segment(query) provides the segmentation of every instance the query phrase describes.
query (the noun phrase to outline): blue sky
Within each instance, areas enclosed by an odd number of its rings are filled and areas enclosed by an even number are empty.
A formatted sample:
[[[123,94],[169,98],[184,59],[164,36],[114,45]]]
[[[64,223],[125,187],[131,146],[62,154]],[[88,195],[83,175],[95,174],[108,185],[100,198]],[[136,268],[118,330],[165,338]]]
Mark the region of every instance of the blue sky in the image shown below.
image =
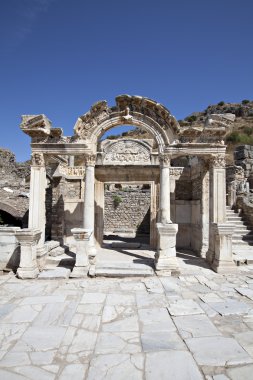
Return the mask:
[[[253,32],[253,0],[193,0],[189,1],[185,0],[129,0],[124,2],[117,0],[1,0],[0,5],[0,117],[1,139],[0,146],[13,150],[19,161],[28,159],[30,154],[30,139],[18,129],[22,114],[46,114],[55,127],[63,127],[65,135],[72,135],[75,122],[78,116],[88,111],[93,102],[104,99],[112,106],[116,95],[125,94],[146,96],[164,104],[179,120],[192,112],[204,110],[208,105],[222,101],[236,102],[245,99],[253,99],[253,48],[252,44]]]

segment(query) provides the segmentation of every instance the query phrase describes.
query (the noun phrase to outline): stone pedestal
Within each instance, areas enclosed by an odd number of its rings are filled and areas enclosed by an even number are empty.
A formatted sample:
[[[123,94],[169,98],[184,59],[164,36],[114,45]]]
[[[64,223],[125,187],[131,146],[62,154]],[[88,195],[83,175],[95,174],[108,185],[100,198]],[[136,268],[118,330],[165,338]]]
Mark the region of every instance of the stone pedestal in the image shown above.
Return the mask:
[[[89,269],[89,242],[92,235],[92,231],[87,229],[81,228],[75,228],[70,231],[72,232],[76,242],[76,262],[72,272],[71,271],[70,277],[74,277],[77,278],[86,277],[88,273]]]
[[[176,236],[178,229],[178,225],[173,223],[167,224],[157,223],[158,237],[158,249],[156,254],[155,263],[155,267],[157,271],[163,270],[168,271],[172,271],[177,270],[178,266],[177,267],[176,250]]]
[[[214,239],[214,258],[211,266],[214,271],[220,273],[227,273],[236,270],[235,262],[233,261],[232,248],[232,236],[234,229],[234,225],[224,224],[220,224],[212,223],[212,227]]]
[[[21,249],[20,258],[20,263],[17,272],[18,277],[24,279],[36,278],[38,276],[39,272],[36,259],[37,255],[36,251],[37,245],[41,237],[41,231],[38,229],[22,229],[24,230],[16,231],[15,235],[17,239],[20,244]]]

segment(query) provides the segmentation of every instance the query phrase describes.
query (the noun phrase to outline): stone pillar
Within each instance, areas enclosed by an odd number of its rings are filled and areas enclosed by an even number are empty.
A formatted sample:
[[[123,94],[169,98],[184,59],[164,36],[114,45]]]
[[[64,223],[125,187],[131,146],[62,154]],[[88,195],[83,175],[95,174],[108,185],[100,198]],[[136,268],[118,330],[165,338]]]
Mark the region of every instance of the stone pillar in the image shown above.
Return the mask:
[[[37,244],[41,237],[42,232],[38,229],[31,229],[27,228],[29,229],[24,229],[16,232],[15,235],[17,239],[20,244],[21,249],[20,258],[20,263],[17,272],[18,277],[23,279],[36,278],[39,273],[37,262],[37,254],[36,250]]]
[[[172,271],[177,269],[176,250],[176,236],[178,229],[178,225],[171,222],[170,213],[170,155],[163,154],[160,158],[160,202],[159,219],[159,223],[157,223],[158,239],[158,244],[156,256],[155,261],[156,270]]]
[[[201,216],[200,214],[201,220],[201,230],[202,239],[201,244],[200,257],[201,257],[205,258],[207,254],[209,245],[209,198],[210,200],[209,193],[209,172],[207,166],[203,162],[202,166],[201,181],[202,181],[201,188]]]
[[[210,207],[209,211],[210,215],[209,234],[209,248],[207,254],[207,259],[211,265],[212,269],[218,272],[226,272],[235,268],[235,263],[233,262],[232,251],[232,237],[234,226],[230,225],[226,222],[226,184],[225,161],[225,155],[218,155],[210,160]]]
[[[95,238],[98,245],[101,246],[103,242],[104,222],[104,182],[102,182],[96,181],[95,186]]]
[[[96,159],[96,155],[90,155],[85,157],[85,182],[84,201],[83,224],[83,228],[79,229],[75,229],[71,230],[74,235],[76,242],[76,257],[77,261],[73,270],[71,276],[80,277],[87,275],[87,271],[86,258],[87,257],[89,262],[92,266],[89,272],[92,272],[94,268],[96,252],[94,234],[94,218],[95,208],[94,201],[95,203],[94,194],[95,179],[94,172]]]
[[[46,177],[46,173],[45,166],[44,157],[42,153],[33,153],[32,156],[31,174],[30,181],[30,189],[29,210],[29,214],[28,229],[40,229],[41,233],[37,248],[37,257],[43,257],[46,253],[44,249],[45,235],[46,214],[45,201]]]
[[[92,232],[91,230],[87,230],[83,228],[73,228],[75,229],[71,229],[71,231],[75,239],[76,243],[76,260],[75,265],[72,272],[71,271],[70,277],[75,277],[77,278],[86,277],[88,273],[89,269],[88,245],[88,243]]]

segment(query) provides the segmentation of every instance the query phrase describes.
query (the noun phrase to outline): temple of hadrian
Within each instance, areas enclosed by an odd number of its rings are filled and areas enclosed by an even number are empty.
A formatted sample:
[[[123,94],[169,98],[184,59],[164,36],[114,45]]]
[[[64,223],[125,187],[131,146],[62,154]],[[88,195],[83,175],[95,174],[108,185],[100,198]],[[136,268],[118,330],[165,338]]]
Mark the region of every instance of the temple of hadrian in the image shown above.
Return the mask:
[[[106,101],[100,101],[93,105],[88,112],[80,116],[75,123],[73,136],[64,136],[61,128],[53,128],[45,115],[27,115],[22,117],[21,130],[31,137],[32,162],[30,178],[29,218],[28,227],[16,231],[15,235],[21,247],[20,261],[17,273],[20,278],[36,278],[46,259],[50,242],[59,242],[61,246],[75,247],[76,258],[71,277],[83,277],[89,275],[96,275],[96,255],[103,242],[105,223],[105,189],[113,184],[118,184],[147,186],[150,194],[149,225],[149,246],[155,252],[154,263],[155,270],[170,273],[177,271],[177,249],[188,249],[207,260],[213,270],[217,272],[228,272],[236,269],[232,254],[232,238],[234,227],[226,218],[226,205],[227,201],[225,159],[226,148],[223,139],[233,121],[233,115],[215,115],[205,125],[197,127],[181,127],[169,110],[162,105],[150,99],[137,96],[120,95],[116,99],[116,104],[110,108]],[[147,131],[152,138],[148,139],[123,138],[119,140],[105,140],[101,142],[101,136],[109,129],[123,125],[134,126]]]

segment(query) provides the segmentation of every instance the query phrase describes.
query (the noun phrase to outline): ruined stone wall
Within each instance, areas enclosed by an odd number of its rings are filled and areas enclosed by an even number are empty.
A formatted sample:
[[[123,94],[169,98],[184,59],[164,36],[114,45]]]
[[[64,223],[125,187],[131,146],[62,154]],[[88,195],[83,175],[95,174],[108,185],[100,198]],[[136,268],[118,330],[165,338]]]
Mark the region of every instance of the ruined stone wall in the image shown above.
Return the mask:
[[[243,196],[238,196],[237,199],[236,205],[237,209],[243,210],[242,211],[245,218],[253,229],[253,195],[249,196],[251,197]]]
[[[253,171],[253,146],[251,145],[242,145],[237,147],[236,148],[234,154],[235,165],[241,166],[245,171],[245,176],[249,178],[249,174]]]
[[[27,222],[27,213],[29,205],[29,200],[28,196],[29,188],[29,183],[27,183],[25,179],[29,175],[30,171],[30,160],[23,163],[17,163],[14,154],[9,150],[0,148],[0,214],[2,210],[3,219],[4,221],[4,213],[7,213],[13,216],[13,224],[22,226],[26,228]],[[16,218],[16,224],[14,223]]]
[[[150,230],[150,208],[151,194],[150,189],[129,189],[124,191],[118,190],[111,191],[106,189],[105,194],[104,226],[104,231],[109,232],[124,230],[132,230],[141,234],[149,234]]]

